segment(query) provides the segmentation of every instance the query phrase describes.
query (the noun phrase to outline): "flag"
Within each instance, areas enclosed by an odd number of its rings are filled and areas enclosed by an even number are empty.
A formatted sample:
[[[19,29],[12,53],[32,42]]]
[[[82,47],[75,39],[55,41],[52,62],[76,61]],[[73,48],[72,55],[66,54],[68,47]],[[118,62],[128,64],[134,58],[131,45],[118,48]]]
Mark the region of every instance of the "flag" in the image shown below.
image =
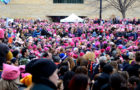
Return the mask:
[[[11,0],[2,0],[0,1],[7,5],[10,1]]]

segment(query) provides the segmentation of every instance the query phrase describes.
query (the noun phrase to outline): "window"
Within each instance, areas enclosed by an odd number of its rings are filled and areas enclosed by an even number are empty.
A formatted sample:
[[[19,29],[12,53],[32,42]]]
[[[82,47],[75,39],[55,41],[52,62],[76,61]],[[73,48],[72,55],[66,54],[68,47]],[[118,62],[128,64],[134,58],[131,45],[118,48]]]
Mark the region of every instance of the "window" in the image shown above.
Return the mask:
[[[85,2],[83,1],[85,0],[53,0],[53,3],[80,3],[80,4]]]

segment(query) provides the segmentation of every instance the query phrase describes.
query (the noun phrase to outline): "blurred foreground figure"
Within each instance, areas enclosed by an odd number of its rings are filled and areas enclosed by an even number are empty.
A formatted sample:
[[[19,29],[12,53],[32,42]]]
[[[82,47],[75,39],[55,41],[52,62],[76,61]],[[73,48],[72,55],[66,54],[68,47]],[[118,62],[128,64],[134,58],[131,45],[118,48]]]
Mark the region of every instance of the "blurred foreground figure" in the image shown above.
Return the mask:
[[[12,51],[8,51],[10,50],[8,46],[7,45],[3,43],[4,37],[4,30],[0,28],[0,76],[1,78],[1,74],[3,69],[3,63],[5,63],[9,61],[13,58],[13,56],[11,52]]]
[[[32,74],[32,79],[33,85],[30,86],[32,87],[29,87],[29,90],[57,90],[57,86],[56,88],[57,84],[58,77],[57,72],[58,70],[56,66],[51,60],[43,59],[38,59],[34,60],[27,64],[26,69],[26,71]]]

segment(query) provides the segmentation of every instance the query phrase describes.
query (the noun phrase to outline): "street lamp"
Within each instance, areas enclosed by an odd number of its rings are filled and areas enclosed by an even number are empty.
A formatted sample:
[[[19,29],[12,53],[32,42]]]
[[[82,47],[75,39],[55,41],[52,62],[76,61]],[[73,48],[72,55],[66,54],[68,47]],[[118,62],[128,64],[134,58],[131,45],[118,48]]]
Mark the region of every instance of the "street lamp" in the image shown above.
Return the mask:
[[[100,22],[101,24],[102,16],[102,0],[100,0]]]

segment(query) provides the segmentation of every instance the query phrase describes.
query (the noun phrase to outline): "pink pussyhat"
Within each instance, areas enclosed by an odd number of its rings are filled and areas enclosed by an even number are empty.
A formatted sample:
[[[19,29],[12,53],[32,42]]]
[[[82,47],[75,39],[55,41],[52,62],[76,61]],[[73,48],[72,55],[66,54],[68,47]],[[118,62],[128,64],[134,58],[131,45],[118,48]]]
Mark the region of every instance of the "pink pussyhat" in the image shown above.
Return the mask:
[[[51,38],[53,37],[49,37],[49,40],[53,39]]]
[[[16,30],[13,30],[14,33],[16,33]]]
[[[34,44],[33,49],[36,49],[38,47],[35,45]]]
[[[80,54],[81,58],[84,54],[82,51]]]
[[[28,45],[28,49],[31,49],[34,48],[30,45],[29,47]]]
[[[129,26],[129,30],[132,30],[132,26]]]
[[[128,40],[126,39],[123,41],[128,42]]]
[[[3,68],[2,77],[4,80],[14,80],[18,78],[20,74],[20,72],[19,67],[13,66],[14,65],[3,64]]]
[[[46,47],[45,46],[44,51],[48,51],[50,49]]]
[[[78,44],[80,43],[76,43],[76,46],[80,45]]]
[[[68,53],[68,55],[72,57],[74,54],[75,53],[72,52]]]
[[[64,43],[64,44],[67,48],[69,45],[68,43]]]
[[[0,29],[0,38],[3,39],[4,37],[4,30],[2,29]]]
[[[78,57],[77,53],[76,55],[75,53],[73,56],[74,59],[77,59]]]
[[[44,36],[40,36],[40,39],[44,39]]]
[[[100,42],[98,40],[95,44],[95,46],[101,45],[100,44]]]
[[[104,41],[103,44],[107,44],[107,41]]]
[[[39,54],[41,53],[37,52],[34,54],[38,57],[41,55]]]
[[[31,50],[30,53],[33,54],[36,52],[33,50]]]
[[[82,38],[85,38],[86,35],[84,34],[82,34]]]
[[[92,28],[89,28],[89,31],[92,31]]]
[[[69,44],[73,47],[74,46],[74,42],[72,42]]]
[[[106,49],[106,51],[110,51],[111,47],[109,45]]]
[[[68,32],[68,29],[64,30],[67,32]]]
[[[123,45],[119,45],[118,48],[121,49],[123,48]]]
[[[96,58],[97,57],[101,54],[100,50],[97,51],[96,49],[95,54]]]
[[[47,44],[47,47],[51,47],[53,46],[49,44],[48,46]]]

